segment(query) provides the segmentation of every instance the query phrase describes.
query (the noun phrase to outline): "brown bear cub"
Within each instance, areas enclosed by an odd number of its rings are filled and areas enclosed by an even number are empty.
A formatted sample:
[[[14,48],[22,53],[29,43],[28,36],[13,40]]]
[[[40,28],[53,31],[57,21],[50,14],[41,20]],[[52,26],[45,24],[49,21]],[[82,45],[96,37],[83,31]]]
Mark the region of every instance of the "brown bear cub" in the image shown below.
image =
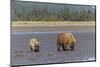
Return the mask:
[[[40,42],[35,38],[31,38],[30,41],[30,47],[31,51],[38,52],[39,52],[39,46]]]

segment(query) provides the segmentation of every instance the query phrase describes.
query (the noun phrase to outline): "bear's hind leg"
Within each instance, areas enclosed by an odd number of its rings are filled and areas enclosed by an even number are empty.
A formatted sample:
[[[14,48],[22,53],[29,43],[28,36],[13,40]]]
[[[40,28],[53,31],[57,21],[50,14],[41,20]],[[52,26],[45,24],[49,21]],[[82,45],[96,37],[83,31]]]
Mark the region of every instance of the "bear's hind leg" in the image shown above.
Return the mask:
[[[57,44],[57,51],[60,51],[61,45],[62,44]]]
[[[30,45],[30,50],[33,51],[32,47]]]

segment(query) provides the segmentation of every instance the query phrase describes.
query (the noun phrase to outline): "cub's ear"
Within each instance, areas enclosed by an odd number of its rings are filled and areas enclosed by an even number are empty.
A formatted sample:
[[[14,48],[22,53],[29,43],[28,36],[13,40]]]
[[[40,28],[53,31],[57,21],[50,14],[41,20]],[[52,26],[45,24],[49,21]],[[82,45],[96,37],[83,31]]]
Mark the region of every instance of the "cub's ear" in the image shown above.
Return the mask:
[[[40,44],[40,42],[37,43]]]

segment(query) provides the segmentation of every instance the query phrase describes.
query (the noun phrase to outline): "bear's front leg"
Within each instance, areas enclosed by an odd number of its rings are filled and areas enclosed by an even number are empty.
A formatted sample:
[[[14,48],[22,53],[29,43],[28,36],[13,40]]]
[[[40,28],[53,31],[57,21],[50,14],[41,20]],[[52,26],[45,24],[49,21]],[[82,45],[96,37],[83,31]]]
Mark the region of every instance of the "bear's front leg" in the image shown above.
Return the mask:
[[[39,52],[39,46],[38,45],[36,46],[35,47],[34,51],[37,52]]]
[[[66,48],[64,44],[62,44],[62,47],[63,51],[66,51]]]
[[[74,45],[74,43],[71,45],[70,46],[71,49],[69,50],[74,50],[75,43]]]

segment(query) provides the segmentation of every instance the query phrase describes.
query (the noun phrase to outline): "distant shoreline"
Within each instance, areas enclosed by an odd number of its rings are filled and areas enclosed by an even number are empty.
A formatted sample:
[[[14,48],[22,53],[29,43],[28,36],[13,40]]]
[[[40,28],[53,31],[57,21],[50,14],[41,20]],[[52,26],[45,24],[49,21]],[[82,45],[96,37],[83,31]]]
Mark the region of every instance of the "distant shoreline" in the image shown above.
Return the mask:
[[[89,22],[85,21],[79,21],[81,22],[77,21],[56,21],[52,22],[54,21],[47,22],[49,21],[45,22],[47,21],[12,21],[12,26],[95,26],[95,21],[87,21]]]

